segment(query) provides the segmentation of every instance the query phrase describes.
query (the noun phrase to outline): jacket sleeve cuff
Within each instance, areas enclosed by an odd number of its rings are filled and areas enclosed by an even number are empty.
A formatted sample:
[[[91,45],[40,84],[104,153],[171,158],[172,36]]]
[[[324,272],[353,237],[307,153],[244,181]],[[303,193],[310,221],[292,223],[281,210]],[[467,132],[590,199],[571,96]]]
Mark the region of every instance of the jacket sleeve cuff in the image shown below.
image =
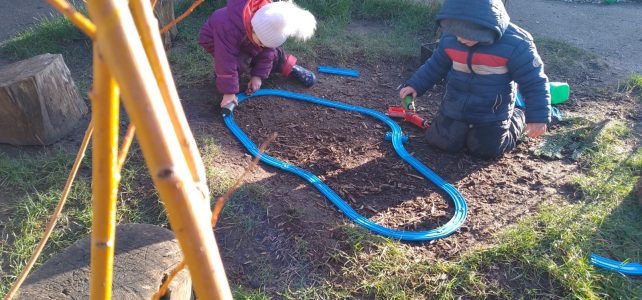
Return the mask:
[[[268,70],[268,72],[255,71],[253,68],[250,73],[251,76],[261,77],[259,78],[263,79],[267,79],[269,76],[271,70]]]
[[[529,113],[528,109],[525,115],[525,119],[526,123],[547,123],[547,124],[551,122],[551,109],[549,106],[546,110],[530,111]]]
[[[423,85],[421,85],[416,83],[411,80],[408,80],[404,85],[404,87],[409,86],[413,88],[417,93],[417,96],[421,96],[426,93],[427,89],[423,89],[419,87]]]

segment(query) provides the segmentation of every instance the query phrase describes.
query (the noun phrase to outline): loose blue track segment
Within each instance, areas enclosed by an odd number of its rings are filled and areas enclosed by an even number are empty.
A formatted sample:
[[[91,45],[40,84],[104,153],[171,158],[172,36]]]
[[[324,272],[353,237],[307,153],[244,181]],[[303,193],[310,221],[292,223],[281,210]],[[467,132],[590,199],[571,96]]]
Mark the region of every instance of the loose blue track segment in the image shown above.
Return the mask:
[[[243,92],[237,95],[239,104],[252,97],[269,96],[276,96],[303,101],[349,111],[353,111],[373,117],[383,122],[390,127],[392,134],[392,144],[398,155],[434,184],[448,194],[454,203],[455,211],[451,220],[442,226],[431,230],[423,231],[404,231],[387,228],[371,221],[358,213],[346,202],[316,176],[308,171],[276,159],[266,154],[261,155],[260,160],[267,164],[300,176],[311,184],[327,197],[331,202],[349,218],[359,225],[378,234],[395,239],[409,241],[425,241],[443,238],[452,234],[462,226],[467,216],[467,205],[465,200],[456,188],[445,181],[435,173],[407,152],[402,143],[402,132],[400,126],[394,121],[384,114],[371,109],[323,99],[307,95],[294,93],[286,91],[265,89],[256,91],[252,96],[246,96]],[[258,148],[238,126],[233,119],[233,114],[224,117],[224,122],[231,131],[254,157],[260,153]]]
[[[349,69],[345,69],[326,66],[318,66],[318,72],[345,76],[354,77],[359,77],[360,75],[359,71]]]
[[[642,276],[642,264],[633,262],[625,263],[605,258],[600,256],[596,254],[591,254],[590,259],[591,263],[596,266],[621,273],[627,275],[633,275]]]

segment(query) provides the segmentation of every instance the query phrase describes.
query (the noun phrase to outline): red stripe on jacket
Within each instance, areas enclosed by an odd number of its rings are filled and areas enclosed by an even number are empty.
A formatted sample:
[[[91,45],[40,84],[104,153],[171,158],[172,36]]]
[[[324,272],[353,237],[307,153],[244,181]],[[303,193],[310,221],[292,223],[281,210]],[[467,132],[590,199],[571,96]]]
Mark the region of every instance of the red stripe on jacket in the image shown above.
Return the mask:
[[[502,67],[507,65],[508,59],[500,56],[490,54],[480,53],[474,52],[472,59],[471,64],[476,65],[482,65],[492,67]],[[445,51],[452,61],[467,65],[468,52],[451,48],[447,48]]]

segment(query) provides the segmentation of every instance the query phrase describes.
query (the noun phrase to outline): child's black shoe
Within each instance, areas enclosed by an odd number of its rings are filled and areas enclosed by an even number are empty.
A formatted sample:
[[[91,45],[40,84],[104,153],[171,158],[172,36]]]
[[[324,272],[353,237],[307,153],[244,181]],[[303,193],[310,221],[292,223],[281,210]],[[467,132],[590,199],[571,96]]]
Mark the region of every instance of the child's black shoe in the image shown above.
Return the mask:
[[[294,78],[300,82],[300,83],[306,87],[310,87],[314,85],[316,81],[316,77],[314,73],[311,71],[298,65],[294,65],[296,66],[293,66],[292,70],[289,76]]]

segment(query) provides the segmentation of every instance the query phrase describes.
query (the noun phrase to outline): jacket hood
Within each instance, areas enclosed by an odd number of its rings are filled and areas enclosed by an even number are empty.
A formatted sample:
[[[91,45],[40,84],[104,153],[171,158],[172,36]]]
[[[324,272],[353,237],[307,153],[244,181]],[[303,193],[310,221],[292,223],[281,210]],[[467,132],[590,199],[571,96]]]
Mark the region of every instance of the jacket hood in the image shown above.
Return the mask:
[[[445,19],[454,19],[468,21],[490,29],[497,33],[497,39],[501,38],[508,27],[510,23],[510,18],[501,0],[445,0],[436,18],[438,22]]]

